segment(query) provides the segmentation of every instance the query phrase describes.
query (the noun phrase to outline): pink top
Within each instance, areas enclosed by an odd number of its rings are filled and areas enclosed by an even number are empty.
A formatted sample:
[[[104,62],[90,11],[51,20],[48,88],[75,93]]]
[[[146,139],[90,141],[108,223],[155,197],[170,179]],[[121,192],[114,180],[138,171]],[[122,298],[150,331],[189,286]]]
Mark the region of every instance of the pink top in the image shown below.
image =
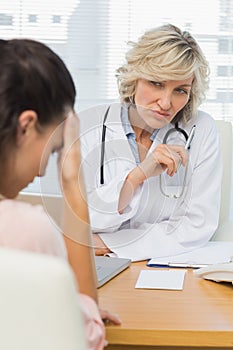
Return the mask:
[[[39,205],[32,205],[28,203],[8,199],[0,201],[0,245],[12,248],[36,252],[44,254],[53,255],[66,259],[67,257],[66,249],[62,234],[57,229],[43,209],[43,207]],[[106,345],[105,340],[105,329],[99,314],[98,307],[93,299],[86,295],[80,294],[81,302],[81,308],[83,312],[88,345],[90,350],[101,350]]]

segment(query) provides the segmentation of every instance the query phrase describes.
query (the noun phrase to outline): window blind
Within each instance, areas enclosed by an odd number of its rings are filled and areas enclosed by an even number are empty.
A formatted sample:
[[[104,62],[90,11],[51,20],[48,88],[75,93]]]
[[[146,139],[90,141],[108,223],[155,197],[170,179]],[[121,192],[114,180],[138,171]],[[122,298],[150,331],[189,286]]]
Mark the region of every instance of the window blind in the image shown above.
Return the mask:
[[[37,1],[24,0],[0,0],[0,37],[6,39],[16,37],[25,37],[40,40],[48,45],[61,56],[66,63],[74,79],[77,90],[77,103],[76,107],[78,111],[95,104],[114,101],[118,98],[118,94],[115,73],[116,69],[123,63],[128,41],[136,39],[147,29],[169,22],[189,31],[197,39],[209,62],[211,71],[210,86],[206,100],[201,107],[215,118],[233,121],[233,0],[165,0],[161,1],[151,0],[44,0]],[[52,183],[48,187],[53,189]]]
[[[118,94],[115,75],[115,70],[122,64],[127,47],[127,41],[136,39],[147,29],[169,22],[178,25],[183,29],[189,30],[198,41],[210,63],[211,72],[209,89],[206,100],[202,107],[217,119],[233,120],[233,0],[227,0],[175,0],[165,0],[161,1],[151,0],[41,0],[37,2],[29,0],[1,0],[0,7],[0,34],[1,38],[24,37],[30,37],[44,42],[57,52],[64,60],[68,66],[74,78],[78,94],[77,99],[77,110],[83,109],[97,103],[109,102],[118,98]]]

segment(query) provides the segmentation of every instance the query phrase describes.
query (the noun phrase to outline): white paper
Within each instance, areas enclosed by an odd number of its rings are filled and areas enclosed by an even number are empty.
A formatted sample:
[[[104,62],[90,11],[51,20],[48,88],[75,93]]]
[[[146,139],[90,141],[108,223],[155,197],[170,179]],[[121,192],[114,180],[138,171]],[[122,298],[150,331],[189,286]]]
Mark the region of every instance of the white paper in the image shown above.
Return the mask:
[[[141,270],[140,274],[136,283],[135,288],[152,289],[159,289],[178,290],[182,290],[183,288],[184,278],[186,271],[184,270]]]
[[[157,265],[178,266],[183,264],[183,267],[191,267],[196,265],[200,267],[206,265],[220,263],[230,262],[233,255],[233,241],[213,241],[207,243],[204,247],[185,253],[177,255],[151,259],[147,264],[148,266]]]

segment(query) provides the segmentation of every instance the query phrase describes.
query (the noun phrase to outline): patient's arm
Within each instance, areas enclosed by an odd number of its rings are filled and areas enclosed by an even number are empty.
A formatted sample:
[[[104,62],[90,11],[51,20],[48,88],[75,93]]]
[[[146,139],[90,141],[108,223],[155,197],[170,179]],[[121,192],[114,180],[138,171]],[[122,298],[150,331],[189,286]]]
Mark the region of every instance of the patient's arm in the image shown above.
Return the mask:
[[[78,283],[79,291],[91,297],[97,302],[97,281],[95,264],[94,259],[94,252],[89,222],[89,218],[84,180],[81,168],[81,156],[79,138],[79,121],[76,115],[66,119],[64,131],[64,146],[59,158],[59,166],[61,177],[60,181],[64,199],[63,216],[63,231],[67,248],[68,258],[76,277]],[[99,310],[102,320],[108,320],[115,324],[120,324],[121,322],[118,316],[106,310]]]
[[[88,295],[97,301],[96,276],[96,272],[94,262],[94,254],[90,230],[89,219],[83,175],[80,168],[81,160],[81,156],[79,138],[79,121],[77,116],[69,116],[65,122],[64,129],[64,145],[59,158],[60,178],[61,186],[64,198],[62,227],[68,252],[68,258],[76,276],[80,292]]]

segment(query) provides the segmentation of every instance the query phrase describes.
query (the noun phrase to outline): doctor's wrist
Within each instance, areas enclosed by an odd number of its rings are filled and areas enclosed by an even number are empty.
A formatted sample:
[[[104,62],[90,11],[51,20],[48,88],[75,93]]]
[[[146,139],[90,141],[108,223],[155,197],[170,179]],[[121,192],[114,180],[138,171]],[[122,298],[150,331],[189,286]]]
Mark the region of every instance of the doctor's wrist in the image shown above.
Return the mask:
[[[131,185],[132,186],[134,191],[136,190],[138,186],[139,186],[145,181],[146,177],[143,171],[140,167],[141,166],[138,166],[132,170],[128,175],[126,179]]]

